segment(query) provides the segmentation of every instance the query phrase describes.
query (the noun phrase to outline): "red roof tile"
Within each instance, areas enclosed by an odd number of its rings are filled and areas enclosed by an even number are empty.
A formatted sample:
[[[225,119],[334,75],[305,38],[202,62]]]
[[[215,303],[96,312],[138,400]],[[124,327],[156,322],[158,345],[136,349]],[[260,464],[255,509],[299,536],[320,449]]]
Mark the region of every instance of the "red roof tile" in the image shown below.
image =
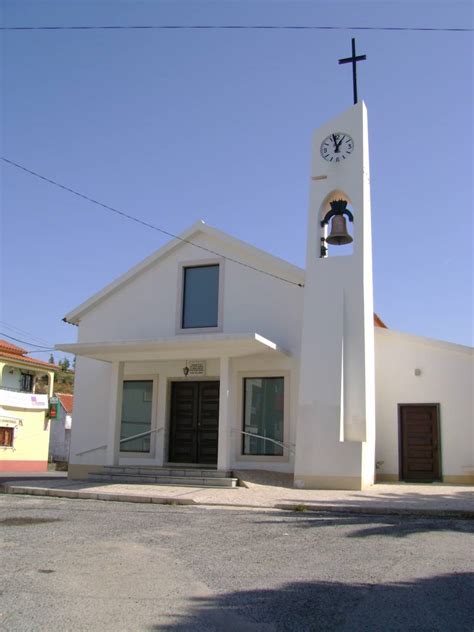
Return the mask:
[[[383,322],[381,318],[375,313],[374,314],[374,323],[375,327],[383,328],[387,328],[388,329],[387,325]]]
[[[55,394],[59,399],[62,405],[66,412],[66,413],[71,414],[73,410],[73,406],[74,396],[73,394],[64,394],[58,393],[56,392]]]
[[[0,340],[0,352],[7,351],[5,352],[20,355],[25,355],[26,351],[26,350],[5,340],[1,339]]]
[[[45,361],[34,358],[31,358],[26,355],[27,350],[12,344],[0,338],[0,358],[9,360],[8,359],[33,367],[42,368],[47,368],[50,370],[59,370],[58,366]]]

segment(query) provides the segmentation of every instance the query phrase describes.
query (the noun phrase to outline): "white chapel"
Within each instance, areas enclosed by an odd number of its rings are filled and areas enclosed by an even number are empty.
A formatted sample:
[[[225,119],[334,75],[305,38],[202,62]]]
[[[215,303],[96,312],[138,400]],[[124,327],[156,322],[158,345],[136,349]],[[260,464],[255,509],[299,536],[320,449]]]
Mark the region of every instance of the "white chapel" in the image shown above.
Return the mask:
[[[473,348],[393,331],[374,313],[373,300],[370,186],[367,109],[361,101],[321,127],[314,133],[305,270],[199,222],[66,315],[65,320],[77,326],[77,343],[56,345],[58,349],[76,355],[75,417],[71,440],[69,476],[78,479],[105,473],[119,481],[128,476],[144,481],[166,476],[184,484],[193,473],[202,479],[237,478],[242,470],[269,470],[292,474],[295,487],[311,489],[363,489],[378,481],[474,483]]]

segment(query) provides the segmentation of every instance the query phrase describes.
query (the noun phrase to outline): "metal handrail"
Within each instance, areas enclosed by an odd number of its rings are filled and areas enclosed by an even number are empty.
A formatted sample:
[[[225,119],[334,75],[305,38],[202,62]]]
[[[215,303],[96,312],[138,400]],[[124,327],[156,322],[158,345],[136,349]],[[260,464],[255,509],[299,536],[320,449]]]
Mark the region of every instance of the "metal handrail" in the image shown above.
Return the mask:
[[[156,429],[155,429],[129,437],[123,438],[125,439],[120,439],[120,443],[132,440],[146,435],[150,435],[154,432],[160,432],[165,428],[161,427]],[[107,448],[107,444],[105,444],[100,446],[77,453],[76,452],[76,456],[81,456],[88,453],[92,452],[96,450],[103,449]]]
[[[163,427],[161,427],[156,429],[137,434],[130,437],[125,437],[127,438],[120,439],[120,443],[128,442],[129,441],[145,436],[149,435],[154,432],[159,432],[163,430]]]
[[[281,442],[268,437],[235,429],[232,431],[240,434],[249,436],[261,439],[265,441],[268,441],[277,445],[287,450],[291,454],[295,455],[295,444],[285,442]]]
[[[107,444],[103,444],[105,445],[98,446],[94,448],[82,451],[78,453],[76,453],[76,456],[80,456],[97,450],[107,448]]]

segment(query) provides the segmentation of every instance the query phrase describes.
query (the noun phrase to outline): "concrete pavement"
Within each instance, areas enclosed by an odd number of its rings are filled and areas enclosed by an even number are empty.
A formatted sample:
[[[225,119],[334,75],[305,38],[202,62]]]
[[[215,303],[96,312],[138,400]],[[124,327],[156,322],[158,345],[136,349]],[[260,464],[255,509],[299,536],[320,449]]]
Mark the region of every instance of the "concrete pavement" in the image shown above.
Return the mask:
[[[351,513],[449,516],[468,518],[474,518],[474,487],[439,484],[377,484],[370,488],[362,491],[318,490],[305,490],[293,488],[288,477],[257,472],[238,472],[239,476],[246,486],[226,489],[158,485],[103,483],[70,480],[65,477],[57,476],[53,478],[26,478],[23,473],[21,478],[13,479],[11,474],[5,473],[0,477],[0,492],[14,494],[114,501],[180,505],[227,506],[257,509],[281,509],[303,511],[347,512]]]
[[[384,516],[238,509],[198,506],[181,507],[0,494],[0,630],[6,632],[128,632],[132,631],[191,632],[409,632],[472,632],[474,628],[473,521],[449,518]]]

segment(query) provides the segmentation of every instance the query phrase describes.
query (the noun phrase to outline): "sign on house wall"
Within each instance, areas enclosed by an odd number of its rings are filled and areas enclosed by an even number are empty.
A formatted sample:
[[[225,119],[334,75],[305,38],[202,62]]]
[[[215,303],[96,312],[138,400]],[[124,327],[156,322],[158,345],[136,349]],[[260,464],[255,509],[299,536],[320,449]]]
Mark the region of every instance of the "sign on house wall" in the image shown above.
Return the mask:
[[[17,408],[46,410],[48,408],[48,396],[44,394],[25,393],[5,390],[0,388],[0,405],[4,405]]]

